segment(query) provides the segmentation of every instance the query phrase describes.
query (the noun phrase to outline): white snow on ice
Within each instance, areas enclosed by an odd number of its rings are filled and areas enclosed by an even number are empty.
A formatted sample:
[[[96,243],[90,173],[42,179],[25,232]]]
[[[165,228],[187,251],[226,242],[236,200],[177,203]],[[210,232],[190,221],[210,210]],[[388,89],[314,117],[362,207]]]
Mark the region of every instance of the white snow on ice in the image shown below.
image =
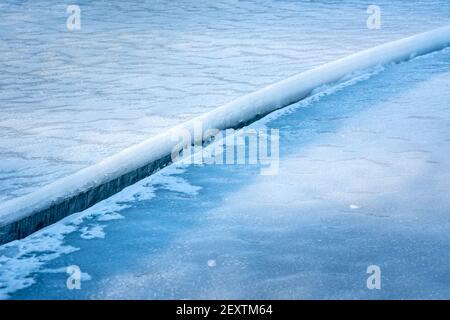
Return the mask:
[[[112,180],[128,172],[135,170],[170,154],[179,142],[179,137],[184,137],[187,130],[193,138],[197,122],[201,124],[205,133],[210,129],[223,130],[276,110],[298,101],[329,85],[351,79],[371,69],[376,69],[386,64],[399,62],[440,50],[450,45],[450,25],[371,48],[293,76],[235,100],[166,131],[139,144],[126,149],[120,153],[106,159],[101,162],[55,182],[25,196],[8,201],[0,205],[0,223],[7,224],[18,220],[38,210],[43,210],[51,204],[73,196],[83,191]],[[199,139],[208,139],[203,136]]]
[[[127,188],[110,198],[101,202],[85,211],[72,215],[21,240],[17,240],[0,246],[0,299],[8,298],[8,294],[27,287],[34,283],[34,277],[35,273],[65,272],[65,268],[54,270],[45,269],[46,262],[53,260],[63,255],[71,253],[79,249],[65,243],[65,237],[71,234],[78,233],[82,239],[89,240],[98,238],[103,239],[106,235],[105,230],[106,224],[100,223],[124,218],[119,212],[131,206],[133,202],[153,199],[155,190],[160,189],[193,195],[197,194],[200,188],[192,185],[182,178],[176,176],[184,171],[182,165],[173,165]]]
[[[432,29],[450,23],[450,3],[445,0],[414,1],[414,6],[404,1],[378,0],[377,4],[382,8],[382,29],[367,30],[367,2],[355,0],[328,2],[254,0],[242,1],[217,0],[192,3],[188,0],[172,1],[155,0],[114,3],[104,0],[82,3],[82,29],[78,32],[68,32],[66,28],[67,2],[58,0],[0,2],[0,137],[0,201],[8,200],[31,192],[54,181],[100,161],[175,125],[277,81],[367,48]]]

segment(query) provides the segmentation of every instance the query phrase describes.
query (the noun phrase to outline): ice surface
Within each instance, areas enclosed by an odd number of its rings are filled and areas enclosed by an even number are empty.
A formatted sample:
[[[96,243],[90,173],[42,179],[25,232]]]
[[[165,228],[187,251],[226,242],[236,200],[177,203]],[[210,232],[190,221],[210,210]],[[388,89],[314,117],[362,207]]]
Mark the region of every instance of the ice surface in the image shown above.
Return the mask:
[[[128,188],[111,198],[106,200],[83,212],[75,214],[60,222],[44,229],[39,234],[29,236],[23,241],[14,241],[0,247],[0,299],[7,297],[7,293],[25,288],[34,283],[33,275],[39,272],[44,273],[65,273],[65,267],[48,269],[44,268],[46,262],[54,259],[64,254],[70,253],[79,249],[64,243],[64,238],[68,235],[79,232],[79,237],[86,240],[105,237],[104,228],[106,224],[100,223],[125,218],[118,212],[130,207],[130,203],[148,200],[154,197],[155,186],[162,189],[180,192],[185,192],[189,195],[195,195],[201,187],[191,186],[183,179],[174,175],[184,172],[182,166],[173,166]]]
[[[4,297],[27,298],[299,298],[449,298],[450,242],[449,206],[450,169],[450,50],[446,49],[405,63],[390,66],[366,79],[361,78],[272,114],[253,125],[280,129],[280,172],[274,176],[261,176],[257,168],[250,166],[207,166],[169,167],[84,212],[76,214],[25,239],[0,247],[0,289]],[[89,276],[83,281],[81,290],[67,290],[66,285],[67,274],[51,272],[76,264]],[[367,266],[379,265],[382,271],[382,290],[372,290],[366,288]],[[102,225],[105,238],[84,239],[83,231]],[[108,221],[101,217],[119,214],[122,219]]]
[[[179,142],[178,138],[183,137],[186,130],[190,137],[195,137],[196,128],[199,124],[203,129],[198,142],[202,143],[204,138],[203,133],[212,130],[221,130],[241,126],[250,121],[305,98],[313,92],[320,92],[319,89],[335,84],[344,79],[351,79],[356,75],[387,64],[400,62],[447,47],[450,43],[450,26],[445,26],[437,29],[388,43],[356,53],[344,58],[328,63],[278,82],[257,91],[234,100],[222,106],[163,132],[137,145],[131,147],[94,165],[46,186],[33,193],[12,200],[0,205],[0,224],[6,225],[19,220],[26,216],[48,209],[49,205],[57,204],[67,198],[71,198],[80,193],[113,180],[165,157],[171,154]]]
[[[66,1],[40,0],[31,2],[9,1],[0,4],[0,201],[17,197],[102,160],[165,129],[269,84],[357,51],[450,23],[450,3],[446,1],[415,1],[413,7],[409,2],[376,1],[382,10],[382,30],[366,29],[367,3],[363,1],[340,1],[339,5],[325,1],[306,2],[296,1],[208,1],[197,3],[190,1],[143,1],[115,3],[105,0],[82,3],[82,30],[69,33],[66,28]]]

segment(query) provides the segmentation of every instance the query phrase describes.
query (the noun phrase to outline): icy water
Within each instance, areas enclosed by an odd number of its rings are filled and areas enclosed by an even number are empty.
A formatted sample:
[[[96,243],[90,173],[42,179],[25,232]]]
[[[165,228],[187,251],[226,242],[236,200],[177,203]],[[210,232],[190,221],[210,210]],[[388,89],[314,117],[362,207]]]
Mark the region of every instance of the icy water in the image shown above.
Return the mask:
[[[388,66],[383,71],[366,76],[274,113],[254,124],[253,128],[280,128],[280,167],[278,175],[262,176],[257,166],[171,166],[84,212],[76,214],[25,239],[0,247],[0,292],[3,298],[108,298],[179,299],[214,298],[257,299],[261,298],[314,299],[345,298],[395,299],[402,298],[450,298],[450,196],[450,48],[405,63]],[[370,290],[366,288],[367,268],[370,264],[381,267],[381,290]],[[77,265],[83,273],[80,290],[68,290],[66,267]]]
[[[366,1],[199,1],[77,1],[81,8],[81,30],[70,32],[66,29],[67,1],[9,1],[0,2],[0,202],[31,192],[42,186],[110,156],[169,127],[261,87],[321,64],[369,47],[450,23],[450,3],[446,1],[377,1],[382,13],[382,29],[369,31],[366,26]]]
[[[272,114],[251,126],[280,129],[280,171],[275,176],[261,176],[257,166],[172,166],[81,213],[76,214],[25,239],[0,246],[0,298],[56,299],[87,298],[289,298],[450,298],[450,66],[450,48],[372,74]],[[360,1],[214,1],[80,2],[82,29],[71,33],[66,28],[66,3],[55,1],[1,1],[0,12],[0,201],[14,198],[96,162],[169,127],[275,81],[366,48],[450,23],[449,1],[376,1],[382,11],[382,29],[367,30],[367,3]],[[382,272],[382,290],[367,290],[367,266],[378,265]],[[82,272],[81,290],[68,290],[66,267],[78,265]]]

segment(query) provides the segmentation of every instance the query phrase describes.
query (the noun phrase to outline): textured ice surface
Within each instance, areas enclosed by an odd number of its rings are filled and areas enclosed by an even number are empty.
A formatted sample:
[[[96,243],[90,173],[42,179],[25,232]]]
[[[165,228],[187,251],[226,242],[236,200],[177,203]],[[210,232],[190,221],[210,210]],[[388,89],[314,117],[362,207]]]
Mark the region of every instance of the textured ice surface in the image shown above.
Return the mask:
[[[278,80],[369,47],[450,23],[450,3],[446,1],[415,1],[413,6],[409,2],[376,1],[382,10],[382,30],[366,29],[367,3],[363,1],[322,2],[276,1],[208,1],[197,3],[190,1],[150,1],[122,2],[98,1],[81,4],[82,30],[69,33],[66,28],[66,1],[9,1],[0,4],[0,201],[24,194],[87,166],[145,139],[164,129]]]
[[[195,195],[200,188],[189,184],[183,179],[172,175],[182,172],[184,168],[172,166],[157,174],[141,181],[117,194],[113,197],[102,202],[83,212],[78,213],[44,229],[40,232],[20,241],[14,241],[0,247],[0,299],[8,298],[8,293],[25,288],[34,283],[33,276],[38,273],[50,274],[61,273],[66,274],[65,267],[45,269],[45,263],[61,256],[78,250],[78,248],[65,244],[64,237],[75,233],[82,239],[88,240],[105,237],[104,228],[107,222],[124,218],[119,212],[129,207],[132,202],[153,199],[155,187],[176,192],[183,192],[188,195]]]
[[[255,166],[190,166],[183,168],[169,167],[86,211],[72,216],[25,239],[0,247],[0,291],[4,297],[27,298],[450,298],[450,229],[448,192],[450,185],[450,49],[391,66],[367,79],[342,87],[279,111],[252,125],[280,129],[280,172],[274,176],[262,176]],[[67,274],[60,271],[70,265],[78,265],[84,273],[81,290],[68,290],[66,286]],[[382,289],[371,291],[366,288],[366,270],[369,265],[379,265],[382,271]]]
[[[378,71],[387,65],[407,61],[415,57],[441,50],[450,45],[450,25],[367,49],[293,76],[241,97],[172,128],[163,131],[159,134],[148,139],[96,164],[41,188],[36,192],[12,200],[0,205],[0,222],[7,223],[46,209],[51,205],[90,189],[97,187],[120,177],[131,173],[153,162],[170,155],[179,145],[179,138],[194,137],[199,129],[205,132],[218,129],[222,130],[232,127],[240,126],[262,116],[298,101],[314,93],[319,93],[333,85],[340,85],[349,79],[360,77],[364,77],[366,73]],[[201,143],[210,139],[201,133],[196,139],[196,143]],[[65,215],[73,214],[69,212]]]

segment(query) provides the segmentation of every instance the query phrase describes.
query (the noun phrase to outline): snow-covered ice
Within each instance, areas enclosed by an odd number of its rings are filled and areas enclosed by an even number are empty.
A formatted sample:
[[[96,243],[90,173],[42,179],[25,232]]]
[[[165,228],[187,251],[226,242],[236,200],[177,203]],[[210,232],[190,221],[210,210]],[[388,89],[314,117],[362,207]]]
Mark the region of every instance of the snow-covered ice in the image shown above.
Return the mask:
[[[450,228],[448,191],[450,187],[450,49],[444,50],[362,76],[272,114],[251,126],[280,129],[280,174],[263,177],[255,166],[171,166],[85,211],[77,213],[22,240],[0,246],[0,298],[255,298],[450,298]],[[0,62],[0,160],[0,199],[12,199],[94,163],[167,128],[276,81],[366,48],[449,24],[450,2],[438,1],[397,2],[377,1],[383,11],[383,28],[378,31],[366,30],[366,2],[344,0],[337,8],[326,2],[260,1],[217,1],[205,3],[150,1],[132,5],[99,0],[86,6],[81,33],[65,32],[65,2],[35,1],[17,4],[9,2],[0,3]],[[366,283],[368,265],[379,265],[382,271],[382,290],[367,290]],[[83,276],[80,290],[67,290],[67,266],[79,265]]]
[[[82,29],[75,33],[66,30],[67,3],[63,1],[40,0],[29,2],[0,2],[0,137],[0,200],[7,200],[25,194],[104,159],[161,131],[267,85],[355,52],[441,26],[450,24],[450,4],[446,1],[415,1],[413,6],[406,2],[376,1],[383,10],[382,29],[374,31],[366,29],[367,3],[363,1],[343,1],[339,3],[288,1],[209,1],[198,3],[190,1],[146,1],[118,3],[103,0],[82,4]]]
[[[377,69],[386,65],[406,61],[412,58],[442,49],[450,45],[450,25],[388,43],[356,53],[344,58],[328,63],[286,79],[234,100],[222,106],[163,132],[83,170],[56,181],[34,192],[12,200],[0,205],[0,225],[14,222],[26,216],[48,209],[49,205],[56,204],[66,198],[72,197],[91,188],[118,178],[123,175],[143,167],[148,164],[171,154],[179,143],[178,138],[186,136],[195,137],[196,127],[200,124],[204,131],[219,130],[240,126],[264,115],[303,99],[314,92],[319,93],[327,87]],[[196,139],[198,144],[209,138],[202,133]]]
[[[280,128],[280,172],[274,176],[263,176],[252,166],[201,166],[169,167],[86,211],[70,217],[23,240],[1,247],[2,290],[13,298],[39,297],[58,298],[449,298],[450,242],[449,201],[450,107],[450,49],[445,49],[386,69],[359,81],[353,81],[285,109],[279,110],[251,126]],[[39,272],[66,267],[75,264],[91,278],[83,282],[81,290],[67,290],[66,274]],[[377,264],[382,269],[382,289],[373,291],[366,289],[366,267]],[[104,238],[84,239],[82,231],[98,224],[103,226]],[[108,214],[108,209],[124,219],[97,222],[98,218]],[[23,272],[15,272],[19,265]]]

